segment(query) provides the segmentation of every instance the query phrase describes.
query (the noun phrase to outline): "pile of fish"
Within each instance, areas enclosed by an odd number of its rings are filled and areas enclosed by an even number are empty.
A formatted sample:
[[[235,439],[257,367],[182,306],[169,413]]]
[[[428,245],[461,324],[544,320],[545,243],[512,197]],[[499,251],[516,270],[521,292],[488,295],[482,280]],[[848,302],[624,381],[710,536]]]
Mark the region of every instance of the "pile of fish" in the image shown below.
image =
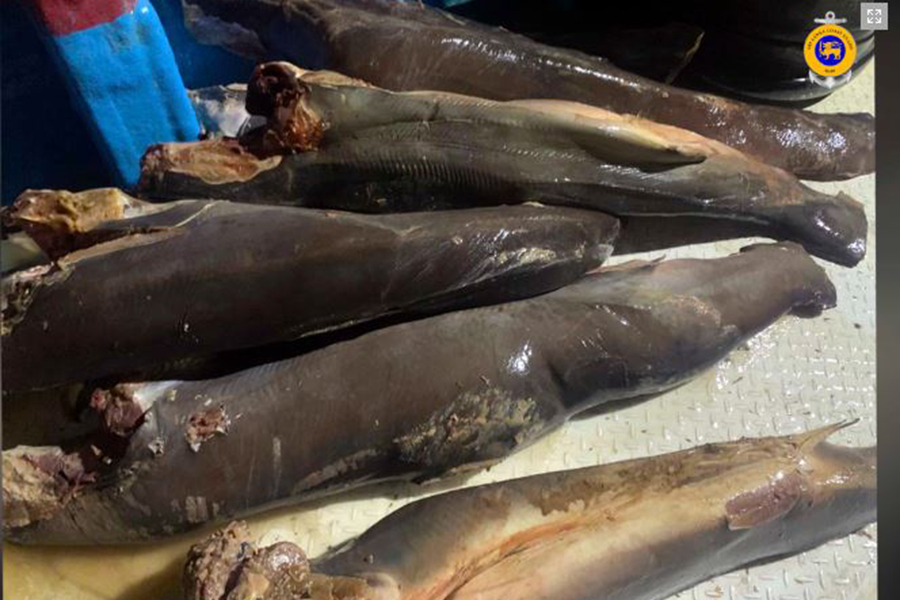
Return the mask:
[[[28,481],[29,487],[4,486],[7,536],[24,542],[105,543],[158,538],[205,522],[390,478],[426,480],[488,464],[536,440],[575,415],[596,406],[658,394],[686,382],[787,313],[814,315],[834,305],[835,290],[823,271],[795,244],[757,246],[731,257],[706,261],[684,260],[628,264],[600,270],[554,292],[521,301],[451,312],[382,328],[296,356],[208,380],[127,383],[94,390],[89,402],[98,424],[72,447],[25,448],[4,453],[4,481]],[[36,503],[31,491],[36,482],[49,492]],[[66,464],[65,478],[45,465]],[[272,456],[262,464],[255,457]]]
[[[846,195],[817,192],[797,178],[839,179],[872,171],[872,118],[750,106],[644,80],[595,57],[559,49],[419,5],[382,0],[189,0],[187,20],[205,39],[300,62],[263,62],[247,85],[193,94],[210,136],[200,142],[160,144],[147,150],[136,190],[28,190],[3,214],[5,247],[16,248],[2,279],[3,381],[6,425],[17,433],[3,452],[4,535],[17,543],[74,545],[147,542],[377,482],[428,482],[492,465],[582,414],[651,399],[693,379],[781,318],[814,318],[837,304],[835,286],[813,256],[851,268],[866,256],[867,221],[863,205]],[[291,543],[257,550],[242,525],[232,525],[192,549],[186,569],[185,597],[198,600],[588,598],[659,600],[696,582],[760,559],[805,549],[874,521],[875,449],[852,450],[824,443],[837,426],[792,437],[737,441],[646,459],[458,491],[412,504],[376,525],[352,545],[312,562]],[[612,254],[740,237],[772,238],[721,258],[606,262]]]
[[[572,102],[551,100],[497,102],[440,92],[393,93],[328,72],[308,72],[283,62],[259,67],[247,91],[247,110],[266,118],[266,124],[236,139],[218,139],[186,144],[167,144],[151,149],[144,159],[141,192],[155,198],[203,197],[371,212],[433,210],[530,201],[587,208],[627,217],[691,216],[747,224],[769,237],[797,241],[818,256],[845,265],[856,265],[865,254],[867,224],[862,205],[846,195],[829,196],[802,184],[791,174],[689,131]]]
[[[603,213],[535,206],[473,209],[443,214],[360,215],[333,211],[198,200],[151,205],[114,190],[95,190],[76,194],[42,191],[25,193],[14,208],[15,217],[50,256],[72,248],[53,264],[17,272],[5,279],[3,380],[6,390],[25,390],[111,377],[134,377],[163,363],[183,364],[224,352],[292,340],[398,313],[419,313],[533,296],[572,282],[596,267],[610,254],[619,223]],[[74,204],[125,216],[90,227],[91,214],[64,212]]]

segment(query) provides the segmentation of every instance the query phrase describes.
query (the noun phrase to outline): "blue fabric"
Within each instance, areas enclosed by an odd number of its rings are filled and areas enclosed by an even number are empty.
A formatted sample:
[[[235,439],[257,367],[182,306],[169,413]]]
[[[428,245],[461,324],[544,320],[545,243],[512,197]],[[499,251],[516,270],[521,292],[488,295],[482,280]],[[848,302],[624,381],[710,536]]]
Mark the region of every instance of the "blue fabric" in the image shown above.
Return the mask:
[[[0,143],[0,168],[3,204],[10,204],[25,188],[60,188],[78,190],[112,184],[105,162],[98,151],[82,117],[76,112],[67,86],[37,28],[21,2],[0,2],[0,121],[2,136]]]
[[[112,22],[74,33],[50,38],[51,46],[65,73],[70,89],[94,136],[96,144],[110,165],[116,184],[129,186],[136,183],[140,174],[139,160],[148,146],[156,142],[194,140],[199,136],[200,128],[187,94],[164,30],[150,0],[138,0],[134,10]]]

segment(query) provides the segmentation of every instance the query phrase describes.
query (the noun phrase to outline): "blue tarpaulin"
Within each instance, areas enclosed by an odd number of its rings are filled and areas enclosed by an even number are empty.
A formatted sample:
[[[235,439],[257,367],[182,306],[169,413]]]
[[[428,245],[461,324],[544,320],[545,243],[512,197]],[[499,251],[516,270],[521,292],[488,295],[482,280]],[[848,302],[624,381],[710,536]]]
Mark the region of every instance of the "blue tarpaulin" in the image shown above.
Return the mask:
[[[197,139],[201,130],[188,97],[167,38],[154,8],[148,0],[138,0],[133,9],[112,21],[70,33],[48,37],[51,48],[59,62],[79,109],[95,137],[95,142],[107,160],[116,185],[134,185],[140,175],[139,160],[148,146],[159,141],[181,141]]]
[[[7,205],[25,188],[47,187],[77,190],[91,187],[134,184],[139,174],[139,158],[150,143],[196,139],[200,129],[184,89],[247,80],[253,68],[252,62],[216,47],[197,44],[184,27],[180,0],[33,0],[28,4],[21,2],[0,2],[2,74],[2,201]]]

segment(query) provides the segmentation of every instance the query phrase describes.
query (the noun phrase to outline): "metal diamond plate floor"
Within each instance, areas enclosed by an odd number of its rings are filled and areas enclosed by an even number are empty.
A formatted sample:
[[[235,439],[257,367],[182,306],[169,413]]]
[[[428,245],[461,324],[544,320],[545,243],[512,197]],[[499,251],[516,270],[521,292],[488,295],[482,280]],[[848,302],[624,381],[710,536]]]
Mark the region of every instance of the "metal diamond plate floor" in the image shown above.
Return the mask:
[[[632,408],[574,422],[539,443],[466,481],[467,485],[666,452],[707,442],[754,436],[793,433],[849,418],[861,418],[860,424],[839,433],[835,440],[857,446],[875,443],[875,232],[874,175],[836,184],[813,185],[828,192],[844,191],[865,203],[870,223],[869,254],[857,269],[826,266],[839,292],[839,307],[814,320],[788,318],[756,338],[708,374],[672,393]],[[39,550],[8,547],[4,562],[6,596],[20,600],[177,598],[181,556],[191,540],[181,539],[161,547],[142,549]],[[876,596],[876,532],[874,527],[790,559],[725,575],[674,596],[686,600],[874,600]],[[267,542],[287,538],[300,544],[311,556],[360,533],[391,511],[423,494],[414,486],[394,486],[364,491],[300,510],[287,510],[252,521],[251,526]],[[874,64],[850,85],[813,108],[819,112],[874,111]],[[667,252],[666,256],[722,256],[748,243],[744,241],[691,247]],[[430,494],[450,487],[445,485],[427,489]]]

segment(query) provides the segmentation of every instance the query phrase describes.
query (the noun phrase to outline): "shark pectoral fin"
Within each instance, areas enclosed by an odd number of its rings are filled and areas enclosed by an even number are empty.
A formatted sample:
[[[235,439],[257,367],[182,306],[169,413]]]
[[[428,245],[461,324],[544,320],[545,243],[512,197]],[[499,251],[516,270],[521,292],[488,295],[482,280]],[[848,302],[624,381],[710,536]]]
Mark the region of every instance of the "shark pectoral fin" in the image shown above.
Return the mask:
[[[785,474],[780,477],[757,489],[737,495],[727,502],[725,507],[727,527],[731,530],[738,530],[749,529],[769,523],[782,517],[792,510],[802,496],[802,477],[798,472],[793,471]]]
[[[515,100],[504,104],[539,114],[550,120],[585,151],[600,160],[644,167],[701,163],[708,157],[703,152],[686,144],[677,143],[641,125],[639,120],[629,119],[608,111],[571,102],[551,100]]]
[[[575,138],[581,148],[595,158],[609,162],[613,162],[641,167],[670,167],[700,163],[706,160],[706,155],[694,151],[690,148],[671,143],[652,133],[636,130],[624,130],[616,127],[605,128],[602,135],[581,134]]]
[[[591,133],[580,133],[575,136],[575,140],[583,150],[599,160],[643,167],[668,167],[700,163],[706,160],[706,156],[687,147],[671,143],[657,135],[641,130],[613,126],[603,128],[602,132]]]

